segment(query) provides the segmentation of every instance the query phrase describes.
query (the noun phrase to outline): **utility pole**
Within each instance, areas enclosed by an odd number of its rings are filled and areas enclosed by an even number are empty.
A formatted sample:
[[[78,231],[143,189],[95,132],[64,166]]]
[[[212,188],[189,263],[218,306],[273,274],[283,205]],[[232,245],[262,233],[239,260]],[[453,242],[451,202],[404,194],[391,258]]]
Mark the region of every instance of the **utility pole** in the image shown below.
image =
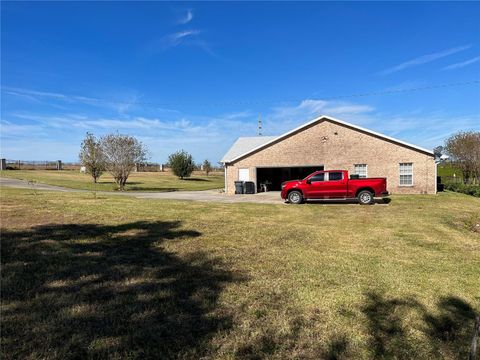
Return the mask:
[[[259,114],[258,123],[258,136],[261,136],[262,134],[262,125],[261,114]]]

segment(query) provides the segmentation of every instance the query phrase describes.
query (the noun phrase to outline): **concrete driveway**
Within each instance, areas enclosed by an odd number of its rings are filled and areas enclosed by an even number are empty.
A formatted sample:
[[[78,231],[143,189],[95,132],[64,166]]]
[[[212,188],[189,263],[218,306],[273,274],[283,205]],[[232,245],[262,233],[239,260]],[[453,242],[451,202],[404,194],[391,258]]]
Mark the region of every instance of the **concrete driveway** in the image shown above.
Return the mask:
[[[255,203],[282,204],[283,202],[280,196],[280,192],[271,192],[248,195],[240,195],[228,196],[216,190],[207,190],[205,191],[184,191],[162,192],[97,192],[97,194],[123,196],[130,196],[143,199],[158,199],[181,200],[188,200],[210,202],[237,203]],[[18,188],[25,188],[32,189],[32,185],[23,180],[0,177],[0,185],[3,186]],[[90,192],[92,191],[73,189],[39,183],[35,183],[35,189],[40,190],[66,192]]]

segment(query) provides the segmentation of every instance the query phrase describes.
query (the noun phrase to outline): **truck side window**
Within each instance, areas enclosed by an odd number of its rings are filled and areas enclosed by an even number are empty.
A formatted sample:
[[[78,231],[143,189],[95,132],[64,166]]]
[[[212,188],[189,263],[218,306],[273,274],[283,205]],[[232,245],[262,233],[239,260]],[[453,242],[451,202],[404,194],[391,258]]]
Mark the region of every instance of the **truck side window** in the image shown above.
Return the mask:
[[[329,172],[329,181],[338,181],[343,179],[343,173],[341,172]]]
[[[326,174],[322,173],[318,173],[320,174],[317,174],[311,177],[310,180],[311,182],[315,182],[324,181],[324,175]]]

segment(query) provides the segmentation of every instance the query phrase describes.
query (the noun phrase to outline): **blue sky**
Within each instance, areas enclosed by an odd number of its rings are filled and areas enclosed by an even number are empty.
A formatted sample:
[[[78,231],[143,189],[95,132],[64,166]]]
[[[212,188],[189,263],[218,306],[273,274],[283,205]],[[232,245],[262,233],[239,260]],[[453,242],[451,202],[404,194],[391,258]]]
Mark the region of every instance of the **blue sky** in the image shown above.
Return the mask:
[[[12,159],[76,161],[81,140],[87,131],[100,135],[115,131],[135,135],[149,146],[151,161],[163,162],[171,152],[181,149],[191,152],[198,163],[205,158],[217,162],[237,137],[256,135],[258,115],[262,115],[264,136],[280,134],[321,114],[326,114],[428,148],[441,144],[447,135],[460,130],[480,130],[480,83],[401,92],[394,91],[480,80],[480,3],[377,3],[283,3],[93,2],[1,2],[1,156]],[[369,96],[345,96],[390,91],[395,93]]]

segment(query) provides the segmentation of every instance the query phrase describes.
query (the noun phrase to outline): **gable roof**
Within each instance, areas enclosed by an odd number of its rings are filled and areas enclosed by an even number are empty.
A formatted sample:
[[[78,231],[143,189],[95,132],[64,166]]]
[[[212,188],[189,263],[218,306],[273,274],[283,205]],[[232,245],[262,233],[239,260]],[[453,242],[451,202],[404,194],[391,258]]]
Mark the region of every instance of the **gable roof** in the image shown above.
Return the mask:
[[[234,159],[253,150],[274,140],[278,137],[276,136],[257,136],[255,137],[239,137],[236,141],[228,151],[223,157],[221,161],[222,163],[230,162]]]
[[[372,131],[356,125],[325,115],[322,115],[300,126],[277,137],[263,137],[239,138],[236,142],[223,158],[221,162],[226,163],[230,163],[240,159],[254,152],[258,151],[301,131],[323,121],[328,121],[342,125],[371,135],[411,149],[419,151],[427,154],[433,156],[433,151],[399,140],[377,132]],[[257,139],[259,138],[263,139],[272,138],[265,143],[260,143],[255,147],[248,149],[243,152],[238,151],[243,147],[235,145],[242,139]],[[253,140],[250,144],[254,144]],[[231,154],[232,148],[234,150]]]

